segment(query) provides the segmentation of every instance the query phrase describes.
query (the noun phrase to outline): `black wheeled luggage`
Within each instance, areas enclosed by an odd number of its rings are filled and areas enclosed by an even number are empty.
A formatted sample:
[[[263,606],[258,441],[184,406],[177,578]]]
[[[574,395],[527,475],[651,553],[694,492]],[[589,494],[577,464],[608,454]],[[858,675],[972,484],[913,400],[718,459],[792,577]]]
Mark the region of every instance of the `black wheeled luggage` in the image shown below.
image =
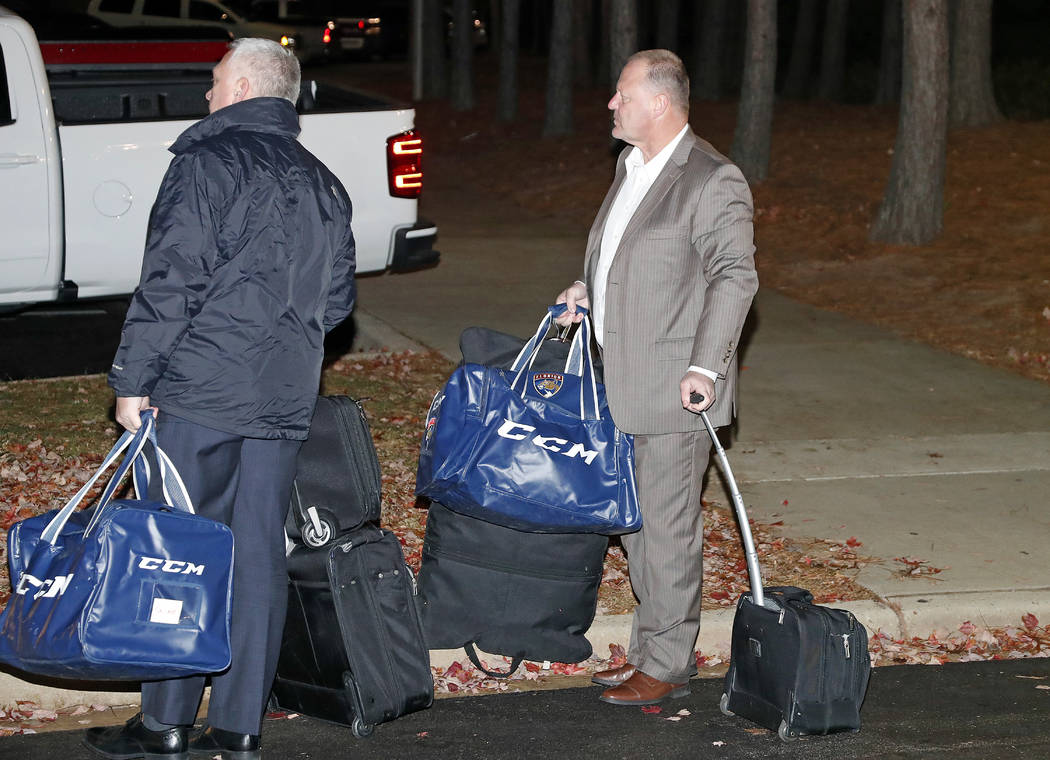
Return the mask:
[[[727,715],[737,715],[778,733],[784,742],[802,735],[821,735],[841,731],[860,730],[860,711],[866,692],[870,671],[867,631],[850,611],[813,605],[811,592],[795,587],[774,587],[763,589],[761,572],[744,505],[726,455],[705,412],[704,419],[731,492],[745,548],[752,592],[742,594],[737,604],[732,634],[730,662],[719,707]]]
[[[369,736],[376,724],[431,706],[434,689],[429,657],[420,622],[414,576],[404,561],[398,538],[391,532],[369,525],[344,536],[322,552],[296,546],[288,557],[289,605],[272,698],[279,708],[350,726],[357,737]]]
[[[286,521],[286,532],[292,541],[314,548],[322,547],[343,533],[379,519],[381,502],[381,480],[380,467],[368,424],[359,401],[346,396],[320,396],[317,401],[308,437],[300,449],[289,511]]]

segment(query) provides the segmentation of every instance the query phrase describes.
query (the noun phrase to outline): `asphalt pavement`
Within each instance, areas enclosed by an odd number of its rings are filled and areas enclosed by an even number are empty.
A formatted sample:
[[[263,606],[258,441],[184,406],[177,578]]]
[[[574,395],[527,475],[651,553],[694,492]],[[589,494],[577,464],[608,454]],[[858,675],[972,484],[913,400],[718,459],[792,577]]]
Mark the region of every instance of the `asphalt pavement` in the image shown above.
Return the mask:
[[[668,760],[776,758],[818,760],[945,758],[956,760],[1011,760],[1050,757],[1050,691],[1043,688],[1050,683],[1050,659],[957,665],[887,667],[874,669],[859,733],[803,738],[790,743],[737,717],[723,716],[717,706],[722,683],[715,679],[693,679],[691,696],[665,703],[660,713],[645,713],[640,708],[609,705],[598,701],[599,687],[567,689],[439,700],[432,708],[377,727],[371,738],[355,739],[348,728],[301,717],[265,722],[262,754],[270,760],[349,758],[356,760],[510,760],[619,759],[660,758]],[[0,758],[25,760],[82,759],[97,757],[80,746],[80,730],[0,739]]]

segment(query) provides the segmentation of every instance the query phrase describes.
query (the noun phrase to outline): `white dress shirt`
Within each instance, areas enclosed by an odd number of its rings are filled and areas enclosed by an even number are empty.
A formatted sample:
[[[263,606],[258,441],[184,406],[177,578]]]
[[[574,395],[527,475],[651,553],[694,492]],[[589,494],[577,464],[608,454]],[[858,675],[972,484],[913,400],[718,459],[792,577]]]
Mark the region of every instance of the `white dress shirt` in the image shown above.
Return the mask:
[[[589,288],[595,337],[599,345],[604,345],[604,305],[608,275],[624,232],[636,210],[689,128],[688,123],[664,148],[649,161],[645,163],[642,151],[635,146],[625,160],[626,176],[610,209],[603,232],[599,256],[593,284]],[[699,372],[714,380],[718,374],[692,365],[689,370]]]

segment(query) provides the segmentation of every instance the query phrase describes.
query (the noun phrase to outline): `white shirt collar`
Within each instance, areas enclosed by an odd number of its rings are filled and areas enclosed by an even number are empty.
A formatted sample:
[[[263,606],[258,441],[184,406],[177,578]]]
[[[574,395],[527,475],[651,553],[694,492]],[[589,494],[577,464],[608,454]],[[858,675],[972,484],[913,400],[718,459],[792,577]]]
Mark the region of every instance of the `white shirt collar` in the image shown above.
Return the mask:
[[[678,145],[689,129],[688,122],[677,135],[655,156],[648,162],[644,162],[644,156],[639,148],[635,147],[625,160],[626,168],[629,177],[637,169],[641,169],[646,180],[652,182],[664,167]]]

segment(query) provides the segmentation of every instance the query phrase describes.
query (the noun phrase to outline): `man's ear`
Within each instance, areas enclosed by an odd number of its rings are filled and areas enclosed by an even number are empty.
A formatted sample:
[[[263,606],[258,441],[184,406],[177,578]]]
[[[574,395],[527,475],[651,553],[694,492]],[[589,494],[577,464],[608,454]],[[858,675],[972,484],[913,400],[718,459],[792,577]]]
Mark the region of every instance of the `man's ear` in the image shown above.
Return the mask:
[[[237,79],[234,100],[235,98],[235,102],[247,99],[250,97],[250,81],[245,77],[241,77]]]
[[[650,104],[652,118],[658,118],[664,115],[668,110],[670,106],[670,100],[667,94],[661,93],[654,96]]]

